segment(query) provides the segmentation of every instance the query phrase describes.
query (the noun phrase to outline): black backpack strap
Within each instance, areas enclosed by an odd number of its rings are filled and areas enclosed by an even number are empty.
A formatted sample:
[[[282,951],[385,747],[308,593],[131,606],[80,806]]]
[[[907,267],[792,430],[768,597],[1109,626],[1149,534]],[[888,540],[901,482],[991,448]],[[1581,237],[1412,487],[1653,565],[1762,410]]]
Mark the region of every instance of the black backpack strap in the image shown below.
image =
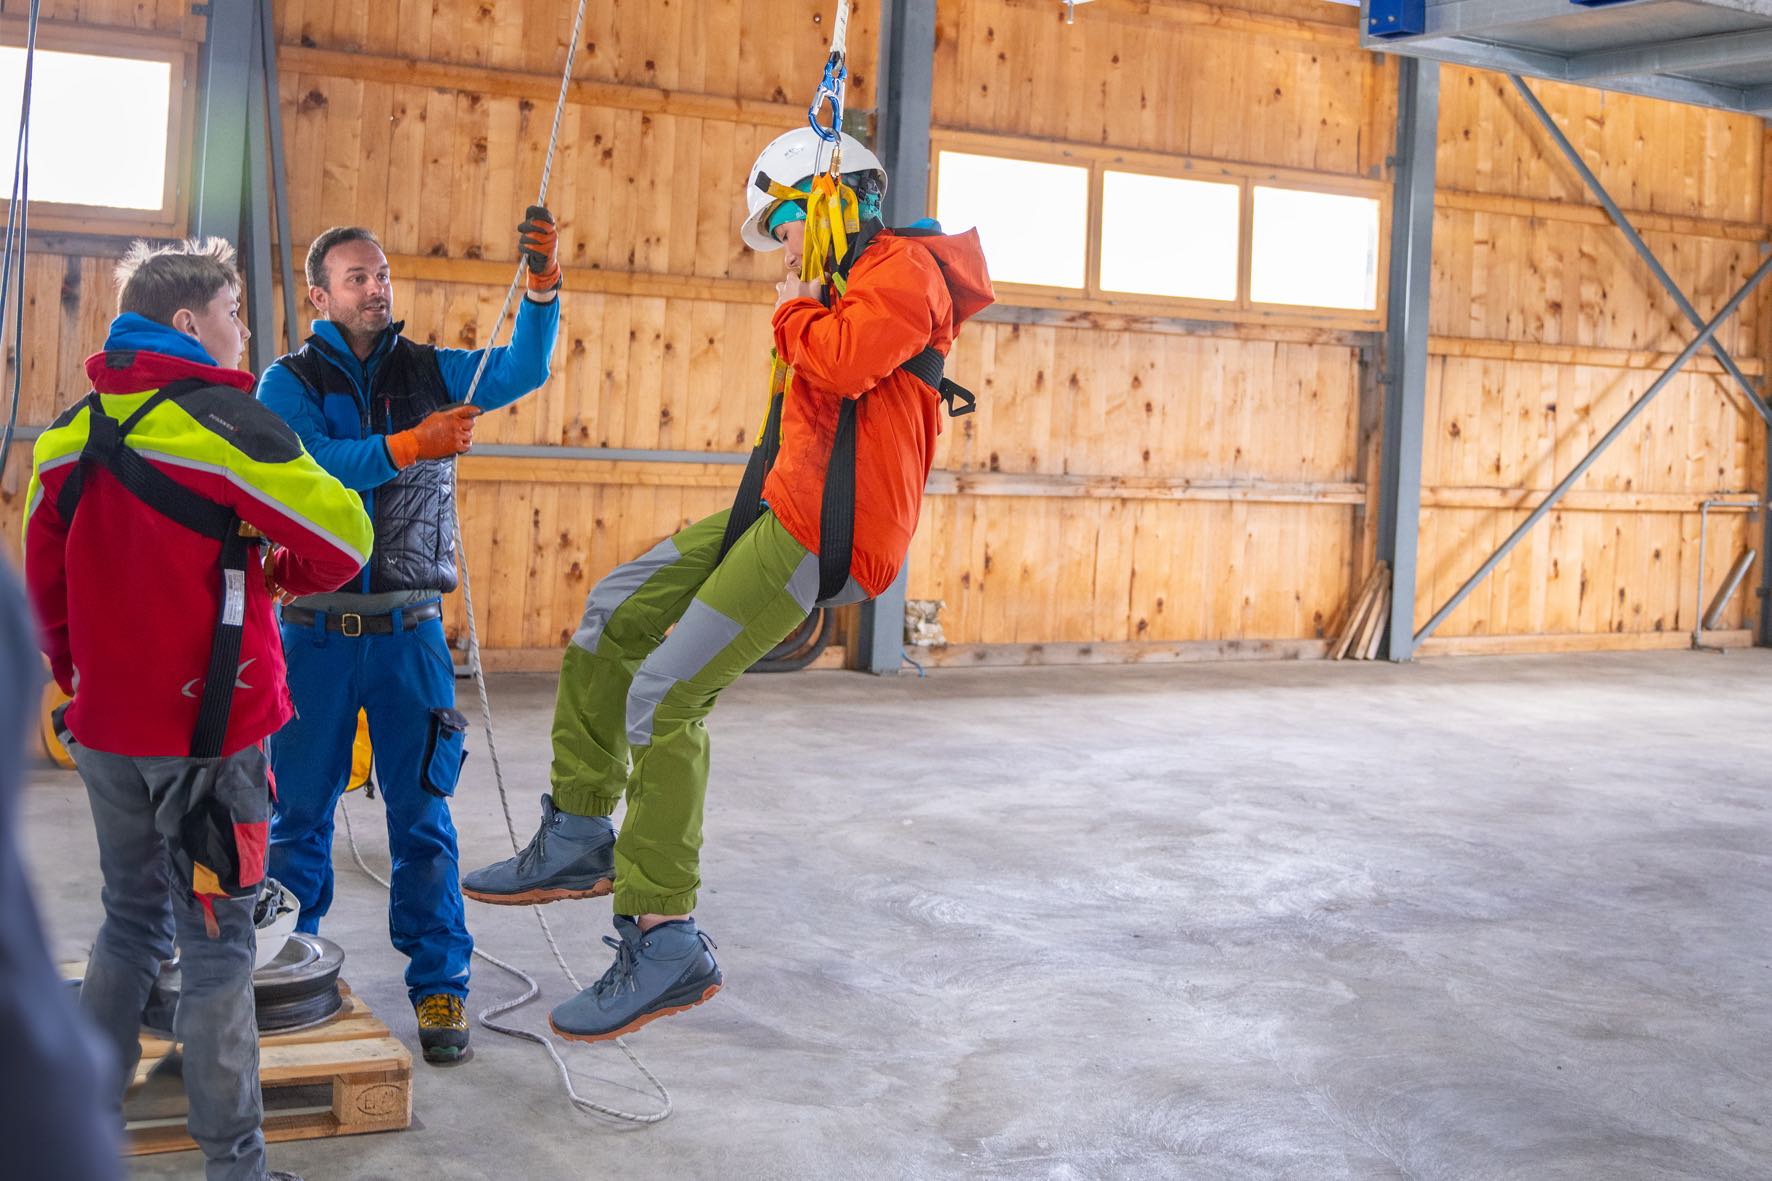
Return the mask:
[[[235,523],[221,539],[220,572],[222,583],[221,607],[215,626],[210,656],[190,750],[193,758],[217,758],[222,755],[239,671],[239,657],[243,645],[248,557],[253,543],[240,535],[236,518]]]
[[[950,418],[972,413],[976,408],[976,396],[969,390],[944,377],[945,358],[931,346],[901,365],[900,369],[935,389],[946,405]]]
[[[837,596],[848,582],[853,554],[856,466],[858,398],[844,398],[841,405],[832,450],[826,472],[821,506],[818,602]]]

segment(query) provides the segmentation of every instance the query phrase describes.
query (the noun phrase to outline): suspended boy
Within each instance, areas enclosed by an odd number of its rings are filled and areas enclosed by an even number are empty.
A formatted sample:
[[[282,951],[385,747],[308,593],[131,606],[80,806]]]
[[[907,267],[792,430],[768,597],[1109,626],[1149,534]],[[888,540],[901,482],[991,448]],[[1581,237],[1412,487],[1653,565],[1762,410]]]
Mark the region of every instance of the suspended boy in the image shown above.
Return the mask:
[[[553,1010],[550,1024],[564,1037],[591,1042],[611,1038],[710,998],[722,984],[711,941],[694,924],[709,748],[705,719],[721,690],[794,630],[813,608],[855,602],[882,593],[895,579],[914,531],[940,425],[937,388],[900,367],[916,359],[939,361],[950,349],[958,323],[992,300],[977,239],[902,236],[879,225],[887,175],[871,151],[844,135],[845,182],[857,192],[861,225],[845,264],[847,287],[826,302],[823,284],[800,279],[808,191],[829,150],[807,127],[780,136],[763,151],[750,173],[742,240],[758,251],[785,249],[785,268],[771,325],[779,359],[793,370],[781,408],[779,453],[760,494],[692,525],[604,577],[593,590],[563,661],[553,732],[552,794],[542,796],[542,824],[523,853],[465,876],[463,894],[484,902],[515,904],[614,894],[615,961],[598,983]],[[842,419],[854,419],[852,544],[820,569],[827,468]],[[628,812],[618,837],[610,817],[625,797]],[[755,522],[730,538],[732,517]],[[840,481],[850,470],[845,456],[836,461]],[[847,517],[828,532],[849,532]]]

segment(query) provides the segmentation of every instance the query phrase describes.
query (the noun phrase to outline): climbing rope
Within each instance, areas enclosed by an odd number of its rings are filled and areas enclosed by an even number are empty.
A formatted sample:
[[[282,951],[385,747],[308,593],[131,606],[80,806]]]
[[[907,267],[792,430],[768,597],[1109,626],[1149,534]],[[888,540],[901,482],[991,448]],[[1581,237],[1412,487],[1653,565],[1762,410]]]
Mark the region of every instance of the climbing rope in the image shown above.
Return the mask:
[[[668,1090],[619,1037],[613,1042],[649,1085],[660,1106],[655,1112],[637,1113],[614,1108],[579,1095],[568,1067],[551,1039],[496,1019],[527,1004],[541,994],[535,977],[476,946],[472,954],[524,983],[526,991],[516,999],[484,1009],[476,1016],[481,1025],[493,1032],[539,1044],[547,1052],[557,1070],[569,1100],[576,1108],[622,1122],[644,1125],[660,1123],[671,1115],[673,1106]],[[478,695],[485,738],[507,834],[514,855],[521,852],[496,743],[489,698],[480,652],[465,543],[459,509],[455,520],[455,541],[467,624],[469,666]],[[545,205],[587,0],[579,0],[549,137],[536,204]],[[471,404],[495,344],[524,278],[526,264],[521,258],[464,400]],[[537,904],[531,907],[554,960],[575,993],[585,987],[567,962],[545,913]],[[366,875],[389,889],[389,881],[369,868],[358,847],[349,810],[340,799],[349,845],[355,864]]]
[[[34,64],[41,0],[30,0],[18,131],[12,184],[4,244],[0,251],[0,333],[3,333],[9,299],[13,301],[12,390],[6,424],[0,431],[0,474],[2,478],[11,451],[22,400],[24,284],[29,202],[29,147]]]
[[[806,201],[806,215],[801,261],[801,280],[833,283],[840,293],[844,282],[832,273],[847,252],[849,237],[860,232],[858,195],[841,178],[843,104],[846,92],[846,41],[849,13],[847,0],[837,0],[831,48],[808,111],[808,124],[830,151],[828,161],[817,162],[809,190],[795,189],[760,174],[753,180],[778,201]],[[776,401],[784,395],[790,369],[771,348],[768,407],[753,445],[762,446]],[[828,108],[830,114],[821,120],[821,110]]]

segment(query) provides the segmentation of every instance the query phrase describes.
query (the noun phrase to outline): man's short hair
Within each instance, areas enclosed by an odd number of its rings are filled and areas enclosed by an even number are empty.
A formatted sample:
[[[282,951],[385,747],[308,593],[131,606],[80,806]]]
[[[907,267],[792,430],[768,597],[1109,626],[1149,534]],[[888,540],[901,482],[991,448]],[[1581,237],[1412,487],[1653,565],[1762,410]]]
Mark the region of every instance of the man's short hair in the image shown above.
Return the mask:
[[[381,244],[375,234],[367,228],[356,226],[336,226],[326,230],[311,243],[305,262],[305,274],[310,287],[330,288],[325,265],[326,256],[337,246],[354,241],[366,241],[381,249]]]
[[[234,246],[222,237],[213,237],[156,245],[142,239],[133,242],[115,269],[119,313],[136,313],[159,323],[170,325],[174,314],[182,308],[200,312],[224,287],[237,292],[241,284]]]

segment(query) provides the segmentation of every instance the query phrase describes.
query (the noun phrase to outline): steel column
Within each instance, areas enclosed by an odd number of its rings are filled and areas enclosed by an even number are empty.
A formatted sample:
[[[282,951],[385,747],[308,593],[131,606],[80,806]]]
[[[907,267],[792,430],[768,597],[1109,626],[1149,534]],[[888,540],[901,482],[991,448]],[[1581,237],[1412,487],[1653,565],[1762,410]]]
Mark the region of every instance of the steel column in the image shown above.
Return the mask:
[[[1672,380],[1691,358],[1707,344],[1716,331],[1740,306],[1772,269],[1772,258],[1768,256],[1716,315],[1682,351],[1665,371],[1575,467],[1530,514],[1527,518],[1414,637],[1417,646],[1430,636],[1445,619],[1518,543],[1560,500],[1610,445]]]
[[[1578,174],[1692,325],[1700,328],[1704,322],[1701,316],[1567,137],[1535,94],[1520,76],[1516,74],[1509,77],[1518,92]],[[1751,380],[1739,367],[1721,343],[1713,339],[1708,346],[1726,370],[1742,388],[1754,408],[1768,425],[1772,425],[1772,410],[1758,393]]]
[[[1762,647],[1772,647],[1772,428],[1769,428],[1764,441],[1765,455],[1764,482],[1762,486],[1762,513],[1761,579],[1758,590],[1759,606],[1759,624],[1757,642]]]
[[[221,236],[233,242],[240,242],[246,178],[247,132],[253,59],[256,48],[254,23],[257,6],[235,0],[219,0],[206,6],[207,32],[202,51],[202,78],[196,134],[198,147],[191,230],[198,236]]]
[[[276,219],[276,239],[284,309],[285,348],[292,352],[303,338],[297,326],[298,293],[306,285],[296,280],[289,220],[287,177],[279,96],[280,92],[273,0],[261,0],[259,25],[261,36],[260,72],[263,89],[268,97],[267,110],[269,173]]]
[[[1435,187],[1440,66],[1414,58],[1400,58],[1395,194],[1390,235],[1389,307],[1386,346],[1388,377],[1385,400],[1377,526],[1378,558],[1389,563],[1394,576],[1391,612],[1386,627],[1385,655],[1392,661],[1406,661],[1412,657],[1429,332],[1428,322]]]
[[[927,215],[936,17],[936,0],[881,0],[881,37],[876,96],[877,118],[875,148],[890,178],[882,212],[887,225],[905,225]],[[854,666],[876,674],[893,674],[903,665],[903,639],[908,569],[903,567],[888,590],[861,606]]]
[[[262,58],[262,38],[259,28],[264,10],[262,5],[254,4],[250,8],[252,29],[247,106],[247,150],[244,186],[246,226],[240,243],[247,293],[250,368],[255,373],[262,373],[283,350],[276,345],[271,328],[276,319],[272,313],[272,264],[270,199],[265,179],[268,175],[267,100]]]

